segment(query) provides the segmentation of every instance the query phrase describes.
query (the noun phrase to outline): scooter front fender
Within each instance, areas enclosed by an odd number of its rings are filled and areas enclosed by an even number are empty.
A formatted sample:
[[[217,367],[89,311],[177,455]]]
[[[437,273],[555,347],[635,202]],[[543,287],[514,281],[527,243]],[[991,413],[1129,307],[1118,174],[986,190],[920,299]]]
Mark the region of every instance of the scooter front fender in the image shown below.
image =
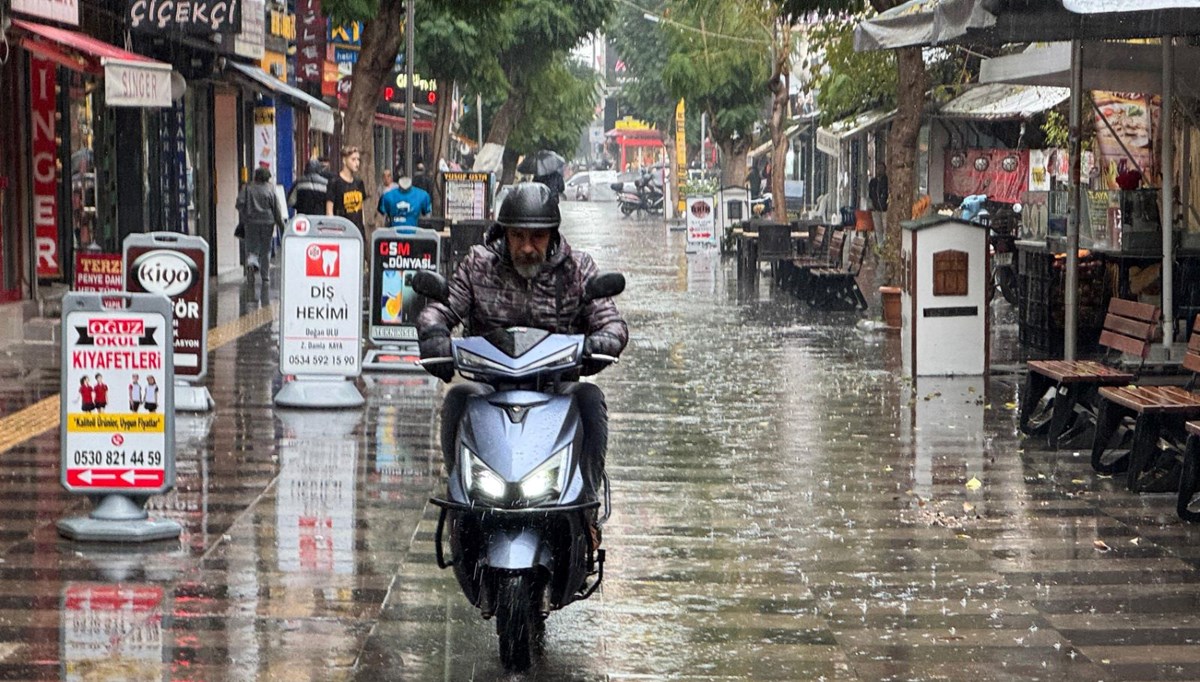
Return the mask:
[[[553,568],[553,554],[550,546],[544,539],[540,528],[493,528],[487,540],[486,564],[493,569],[520,571],[540,567],[551,573]]]

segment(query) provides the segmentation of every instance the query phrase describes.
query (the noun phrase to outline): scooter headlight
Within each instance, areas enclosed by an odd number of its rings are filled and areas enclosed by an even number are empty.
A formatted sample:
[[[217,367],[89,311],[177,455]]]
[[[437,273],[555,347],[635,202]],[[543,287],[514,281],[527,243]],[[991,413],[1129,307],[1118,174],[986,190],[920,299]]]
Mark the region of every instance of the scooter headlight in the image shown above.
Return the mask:
[[[545,462],[523,479],[520,484],[521,494],[524,499],[532,500],[544,497],[548,495],[560,493],[563,488],[571,446],[568,445],[553,455]]]
[[[507,490],[507,485],[503,478],[494,472],[467,447],[463,446],[462,457],[464,464],[464,484],[468,491],[477,492],[486,497],[498,500],[503,499]]]

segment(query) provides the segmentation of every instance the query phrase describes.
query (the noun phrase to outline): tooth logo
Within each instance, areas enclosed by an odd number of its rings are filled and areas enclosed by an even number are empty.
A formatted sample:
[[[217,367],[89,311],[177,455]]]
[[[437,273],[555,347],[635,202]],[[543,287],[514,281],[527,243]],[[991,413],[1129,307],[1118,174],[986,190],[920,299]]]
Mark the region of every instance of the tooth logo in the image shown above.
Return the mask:
[[[310,277],[340,277],[340,246],[336,244],[312,244],[306,250],[306,275]]]

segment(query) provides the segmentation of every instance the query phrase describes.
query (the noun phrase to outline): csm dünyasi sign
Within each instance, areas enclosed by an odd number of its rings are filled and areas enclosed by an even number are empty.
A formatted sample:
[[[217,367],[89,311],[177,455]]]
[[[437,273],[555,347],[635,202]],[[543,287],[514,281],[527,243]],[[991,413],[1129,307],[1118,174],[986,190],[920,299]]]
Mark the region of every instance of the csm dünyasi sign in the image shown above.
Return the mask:
[[[130,27],[135,30],[164,32],[179,31],[193,34],[236,33],[241,30],[241,0],[133,0],[129,3],[127,17]]]

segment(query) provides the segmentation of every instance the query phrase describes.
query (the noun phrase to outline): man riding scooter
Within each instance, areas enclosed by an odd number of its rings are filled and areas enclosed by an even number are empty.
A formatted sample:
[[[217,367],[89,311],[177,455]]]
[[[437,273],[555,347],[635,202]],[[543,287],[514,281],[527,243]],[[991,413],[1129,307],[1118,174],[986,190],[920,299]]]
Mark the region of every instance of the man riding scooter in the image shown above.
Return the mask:
[[[496,223],[485,236],[484,244],[473,247],[458,267],[449,283],[448,305],[430,302],[417,319],[419,349],[423,360],[451,357],[450,331],[462,321],[468,335],[482,335],[494,330],[517,326],[537,328],[554,333],[585,334],[584,353],[617,357],[628,342],[627,326],[611,298],[588,301],[584,295],[585,283],[599,272],[594,260],[585,252],[573,251],[559,232],[560,214],[557,199],[548,187],[538,183],[518,183],[501,205]],[[607,408],[602,391],[594,383],[566,382],[560,392],[574,396],[580,411],[584,434],[581,457],[586,483],[593,494],[602,486],[607,438]],[[470,382],[453,385],[447,393],[442,412],[441,444],[448,473],[452,466],[456,432],[469,397],[490,392],[489,386]],[[427,370],[448,382],[455,372],[451,363],[425,363]],[[599,527],[592,521],[592,548],[600,545]],[[584,365],[584,375],[601,369]]]

